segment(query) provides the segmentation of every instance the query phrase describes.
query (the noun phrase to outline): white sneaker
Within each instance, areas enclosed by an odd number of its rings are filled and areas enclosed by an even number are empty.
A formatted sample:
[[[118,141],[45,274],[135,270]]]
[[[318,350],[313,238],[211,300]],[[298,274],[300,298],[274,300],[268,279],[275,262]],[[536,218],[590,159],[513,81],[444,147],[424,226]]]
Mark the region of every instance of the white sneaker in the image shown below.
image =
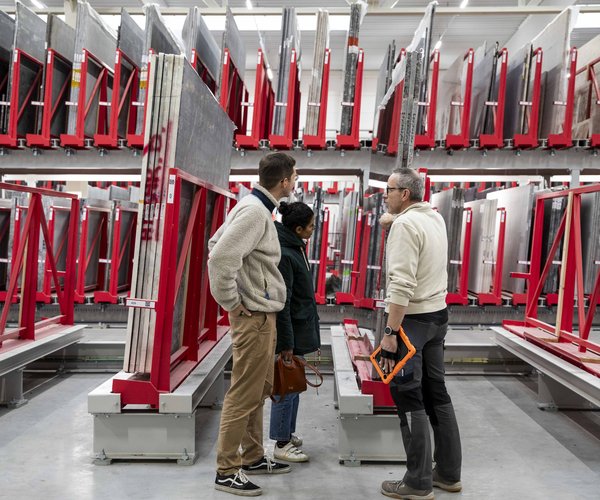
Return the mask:
[[[291,435],[290,441],[294,446],[298,448],[302,446],[303,442],[303,441],[300,437],[293,435]]]
[[[309,461],[309,457],[303,452],[299,449],[291,442],[291,441],[282,448],[275,445],[274,450],[274,458],[280,460],[291,462],[305,462]]]

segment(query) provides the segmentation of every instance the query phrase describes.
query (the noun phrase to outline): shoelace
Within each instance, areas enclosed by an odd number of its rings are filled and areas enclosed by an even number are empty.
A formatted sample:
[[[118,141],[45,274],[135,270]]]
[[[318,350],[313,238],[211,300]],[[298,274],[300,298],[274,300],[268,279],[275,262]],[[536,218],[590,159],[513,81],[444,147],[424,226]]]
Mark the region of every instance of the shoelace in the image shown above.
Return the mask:
[[[238,479],[243,484],[245,484],[249,482],[249,480],[245,473],[244,473],[242,469],[239,469],[237,473],[235,475],[233,479],[233,483],[235,484],[236,483]]]

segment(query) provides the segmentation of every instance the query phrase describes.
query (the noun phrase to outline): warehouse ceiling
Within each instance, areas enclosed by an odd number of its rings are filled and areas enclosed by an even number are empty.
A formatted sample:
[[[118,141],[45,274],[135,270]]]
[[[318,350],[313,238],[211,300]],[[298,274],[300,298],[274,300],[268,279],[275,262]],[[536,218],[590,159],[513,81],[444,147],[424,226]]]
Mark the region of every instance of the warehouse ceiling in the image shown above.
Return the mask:
[[[476,48],[483,44],[506,43],[529,15],[528,7],[540,7],[547,4],[561,7],[575,2],[563,0],[469,0],[467,8],[463,10],[458,8],[462,0],[440,1],[433,33],[433,44],[441,38],[442,69],[448,67],[470,47]],[[302,22],[301,41],[304,68],[309,69],[312,64],[312,54],[315,35],[314,28],[314,10],[325,7],[331,9],[331,23],[333,27],[330,37],[333,70],[342,70],[348,20],[348,2],[342,0],[252,0],[252,10],[247,9],[247,0],[229,0],[229,6],[234,10],[247,50],[247,69],[255,68],[259,38],[256,27],[260,27],[271,66],[276,70],[280,40],[279,29],[282,16],[276,14],[282,6],[293,6],[297,8]],[[398,48],[408,44],[421,18],[428,0],[369,0],[369,10],[363,22],[360,33],[360,46],[365,50],[365,70],[378,70],[383,60],[388,44],[395,40]],[[203,14],[219,43],[222,32],[218,28],[224,24],[224,16],[214,8],[222,7],[223,0],[158,0],[162,11],[167,14],[196,5],[208,10]],[[143,0],[90,0],[91,5],[100,12],[117,12],[122,6],[133,12],[147,2]],[[38,10],[42,4],[53,10],[63,10],[63,0],[22,0],[27,5]],[[600,31],[598,26],[576,31],[574,40],[579,47]],[[169,16],[174,32],[180,31],[183,21],[182,17]],[[13,1],[0,0],[0,8],[13,8]],[[496,8],[504,8],[502,13],[485,12]],[[549,21],[556,14],[543,14]],[[593,3],[581,0],[577,3]]]

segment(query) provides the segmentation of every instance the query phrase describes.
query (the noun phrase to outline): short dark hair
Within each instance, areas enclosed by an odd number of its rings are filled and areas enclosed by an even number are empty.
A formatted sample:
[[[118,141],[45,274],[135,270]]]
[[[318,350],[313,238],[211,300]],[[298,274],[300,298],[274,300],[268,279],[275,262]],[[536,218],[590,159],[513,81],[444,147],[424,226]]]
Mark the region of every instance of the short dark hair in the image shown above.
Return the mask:
[[[397,186],[408,189],[410,193],[409,199],[412,201],[422,201],[424,194],[424,181],[417,171],[411,168],[402,167],[393,171],[393,173],[397,176]]]
[[[296,228],[299,227],[305,228],[311,221],[315,215],[313,210],[306,204],[302,202],[295,202],[291,203],[281,202],[279,207],[279,211],[282,215],[282,224],[291,230],[295,232]]]
[[[287,178],[292,179],[293,171],[296,162],[294,158],[284,153],[277,152],[268,154],[261,159],[259,165],[259,184],[266,189],[269,190],[275,187],[278,183]]]

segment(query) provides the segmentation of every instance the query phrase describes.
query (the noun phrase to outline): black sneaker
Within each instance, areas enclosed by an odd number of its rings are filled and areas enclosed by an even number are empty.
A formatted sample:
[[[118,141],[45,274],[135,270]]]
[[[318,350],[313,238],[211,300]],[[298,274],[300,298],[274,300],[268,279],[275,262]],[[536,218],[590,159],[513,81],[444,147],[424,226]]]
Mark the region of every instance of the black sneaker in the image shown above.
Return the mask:
[[[291,465],[278,462],[274,461],[265,456],[253,464],[249,465],[243,465],[242,468],[245,473],[249,475],[270,474],[276,474],[287,473],[291,471]]]
[[[229,475],[222,475],[217,472],[215,482],[215,489],[221,491],[241,496],[258,496],[262,494],[262,489],[254,483],[250,482],[243,471],[239,470],[237,473]]]

